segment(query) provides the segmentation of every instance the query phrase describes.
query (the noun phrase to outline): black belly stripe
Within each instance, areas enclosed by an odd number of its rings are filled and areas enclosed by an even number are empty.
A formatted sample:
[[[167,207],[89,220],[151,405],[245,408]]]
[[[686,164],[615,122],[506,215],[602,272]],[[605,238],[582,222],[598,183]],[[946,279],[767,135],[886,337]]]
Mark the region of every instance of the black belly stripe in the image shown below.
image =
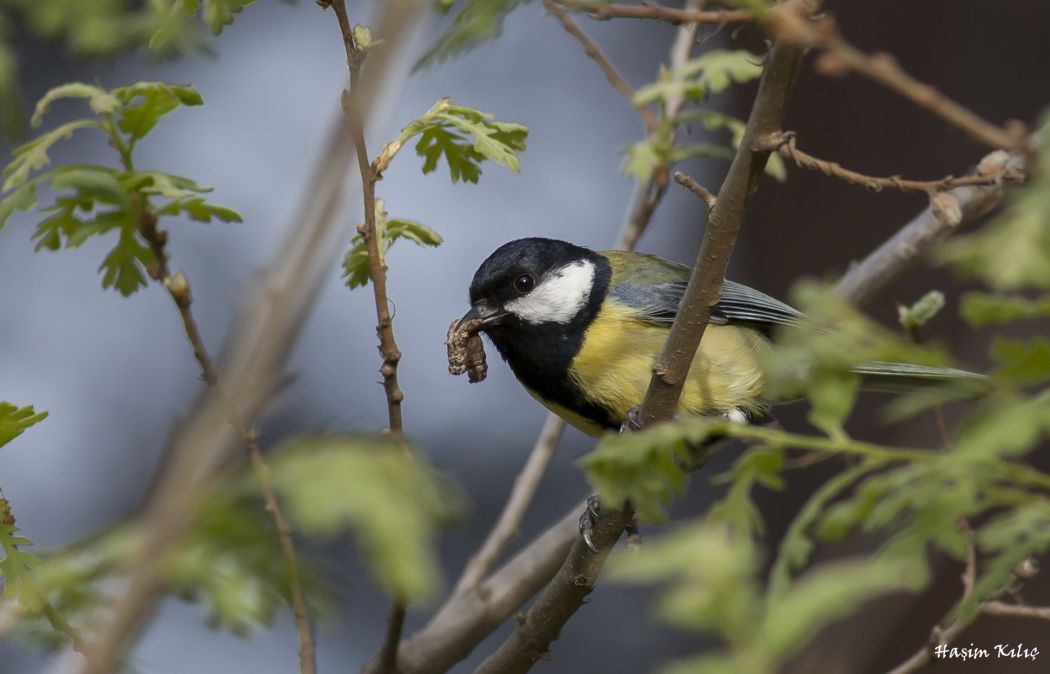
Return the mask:
[[[588,400],[575,384],[569,375],[571,363],[581,347],[586,329],[595,318],[607,293],[611,276],[611,269],[606,259],[596,254],[588,260],[595,264],[594,286],[586,306],[568,323],[529,324],[514,320],[487,330],[487,334],[521,383],[541,398],[556,404],[602,427],[616,429],[620,428],[620,421],[613,418],[609,410]]]

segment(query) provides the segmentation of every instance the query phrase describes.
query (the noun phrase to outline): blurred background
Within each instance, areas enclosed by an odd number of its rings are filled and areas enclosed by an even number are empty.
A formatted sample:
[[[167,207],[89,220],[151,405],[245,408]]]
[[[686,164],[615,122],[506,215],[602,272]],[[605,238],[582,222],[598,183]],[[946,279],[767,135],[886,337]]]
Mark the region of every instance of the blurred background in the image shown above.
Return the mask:
[[[468,495],[466,517],[441,540],[442,561],[450,583],[489,530],[546,416],[495,357],[481,386],[448,375],[443,341],[448,323],[465,311],[467,286],[478,264],[499,244],[525,235],[553,236],[596,248],[613,245],[634,185],[620,173],[621,150],[644,135],[639,119],[557,22],[534,2],[509,15],[501,38],[448,62],[415,73],[367,130],[373,152],[442,95],[530,128],[520,176],[486,162],[480,185],[449,184],[444,167],[424,177],[412,152],[399,157],[378,187],[391,215],[419,220],[445,236],[438,250],[398,245],[389,258],[407,436]],[[0,233],[0,398],[50,411],[50,417],[0,452],[0,481],[26,534],[42,549],[60,548],[125,516],[141,503],[171,432],[202,386],[177,317],[156,285],[127,299],[100,289],[96,268],[106,249],[97,241],[71,252],[30,254],[33,214],[17,214]],[[346,59],[334,16],[313,4],[258,1],[210,44],[214,52],[160,62],[137,53],[105,61],[75,59],[59,44],[37,40],[12,25],[27,106],[56,84],[77,80],[113,87],[143,79],[192,84],[204,95],[205,106],[177,111],[142,144],[137,162],[215,186],[214,200],[241,211],[244,225],[171,224],[171,260],[191,278],[202,336],[217,353],[240,300],[301,210],[307,178],[337,117]],[[847,38],[867,51],[888,51],[909,71],[997,124],[1013,117],[1032,124],[1050,100],[1050,5],[1042,0],[943,0],[862,2],[826,2]],[[784,184],[765,179],[747,216],[734,257],[731,277],[781,298],[801,276],[834,278],[926,205],[922,195],[872,192],[792,167]],[[833,80],[814,73],[811,59],[803,68],[784,123],[811,153],[869,174],[930,178],[965,172],[985,151],[913,106],[859,77]],[[294,378],[260,426],[267,447],[302,433],[377,432],[386,424],[370,290],[347,291],[335,264],[286,368]],[[636,673],[702,648],[694,636],[664,628],[650,616],[650,591],[602,583],[553,646],[554,662],[538,664],[537,671]],[[845,619],[798,658],[794,672],[885,672],[915,650],[959,594],[959,569],[945,561],[928,593],[882,600],[854,619]],[[296,658],[295,631],[287,614],[269,628],[243,638],[208,629],[195,605],[169,598],[132,655],[138,672],[293,672]],[[373,655],[382,639],[388,602],[369,581],[351,541],[314,546],[333,570],[340,608],[318,631],[320,671],[355,671]],[[589,21],[579,20],[635,87],[651,81],[668,51],[675,27],[648,21]],[[519,543],[527,542],[588,492],[575,461],[593,441],[570,429],[524,523]],[[638,248],[689,263],[702,233],[703,213],[696,198],[673,186]],[[832,460],[793,474],[784,493],[759,492],[772,546],[812,488],[842,467]],[[895,283],[866,309],[892,326],[898,303],[910,303],[934,286],[946,292],[951,307],[960,284],[944,273],[923,266]],[[1050,655],[1050,633],[1043,624],[1000,618],[981,620],[963,636],[974,643],[1025,642]],[[883,442],[937,445],[930,419],[890,428],[877,424],[874,398],[859,405],[852,431]],[[981,371],[987,344],[946,310],[927,330],[929,338],[947,340],[962,364]],[[0,672],[62,672],[63,660],[7,640],[0,644]],[[721,455],[692,479],[691,490],[674,504],[674,517],[696,515],[719,494],[704,478],[725,468],[732,456]],[[75,137],[54,150],[53,162],[111,162],[110,150],[89,137]],[[929,667],[932,672],[1034,672],[1044,664],[954,661]],[[710,44],[763,48],[759,33],[726,29],[701,33]],[[715,189],[728,163],[709,159],[682,168]],[[513,628],[510,620],[453,671],[470,672]],[[754,87],[743,87],[713,102],[744,118]],[[1026,587],[1028,601],[1050,603],[1046,575]],[[777,414],[787,428],[804,429],[804,410],[796,405]],[[425,50],[440,25],[436,16],[412,40],[417,53]],[[367,24],[374,2],[352,2],[352,19]],[[827,555],[873,547],[877,540],[852,540]],[[424,624],[427,607],[412,607],[406,632]],[[359,221],[357,196],[344,217]]]

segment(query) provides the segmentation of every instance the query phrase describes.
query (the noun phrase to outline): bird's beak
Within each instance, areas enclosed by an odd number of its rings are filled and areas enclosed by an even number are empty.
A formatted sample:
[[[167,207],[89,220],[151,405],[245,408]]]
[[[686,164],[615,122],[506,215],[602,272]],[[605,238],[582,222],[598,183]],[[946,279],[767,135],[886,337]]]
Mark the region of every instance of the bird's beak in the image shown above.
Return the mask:
[[[478,319],[482,321],[482,328],[498,323],[508,313],[498,308],[494,308],[490,306],[483,301],[479,301],[473,305],[469,311],[459,321],[462,322]]]

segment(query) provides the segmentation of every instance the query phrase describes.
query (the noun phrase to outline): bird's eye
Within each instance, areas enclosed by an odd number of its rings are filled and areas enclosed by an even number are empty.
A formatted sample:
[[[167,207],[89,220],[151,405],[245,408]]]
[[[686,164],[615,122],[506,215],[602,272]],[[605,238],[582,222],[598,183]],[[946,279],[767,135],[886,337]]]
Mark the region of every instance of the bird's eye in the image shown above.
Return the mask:
[[[520,293],[525,294],[531,291],[535,285],[535,281],[534,277],[528,274],[522,274],[515,279],[514,284],[516,290]]]

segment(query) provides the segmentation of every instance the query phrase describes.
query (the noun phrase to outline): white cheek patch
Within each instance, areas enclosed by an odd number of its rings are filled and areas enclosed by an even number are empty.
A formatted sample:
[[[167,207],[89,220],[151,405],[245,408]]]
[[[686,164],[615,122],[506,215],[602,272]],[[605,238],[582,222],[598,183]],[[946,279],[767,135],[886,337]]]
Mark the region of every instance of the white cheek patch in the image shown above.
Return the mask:
[[[568,323],[581,311],[588,301],[595,275],[594,263],[587,261],[578,261],[551,272],[528,294],[505,304],[504,308],[528,323]]]

